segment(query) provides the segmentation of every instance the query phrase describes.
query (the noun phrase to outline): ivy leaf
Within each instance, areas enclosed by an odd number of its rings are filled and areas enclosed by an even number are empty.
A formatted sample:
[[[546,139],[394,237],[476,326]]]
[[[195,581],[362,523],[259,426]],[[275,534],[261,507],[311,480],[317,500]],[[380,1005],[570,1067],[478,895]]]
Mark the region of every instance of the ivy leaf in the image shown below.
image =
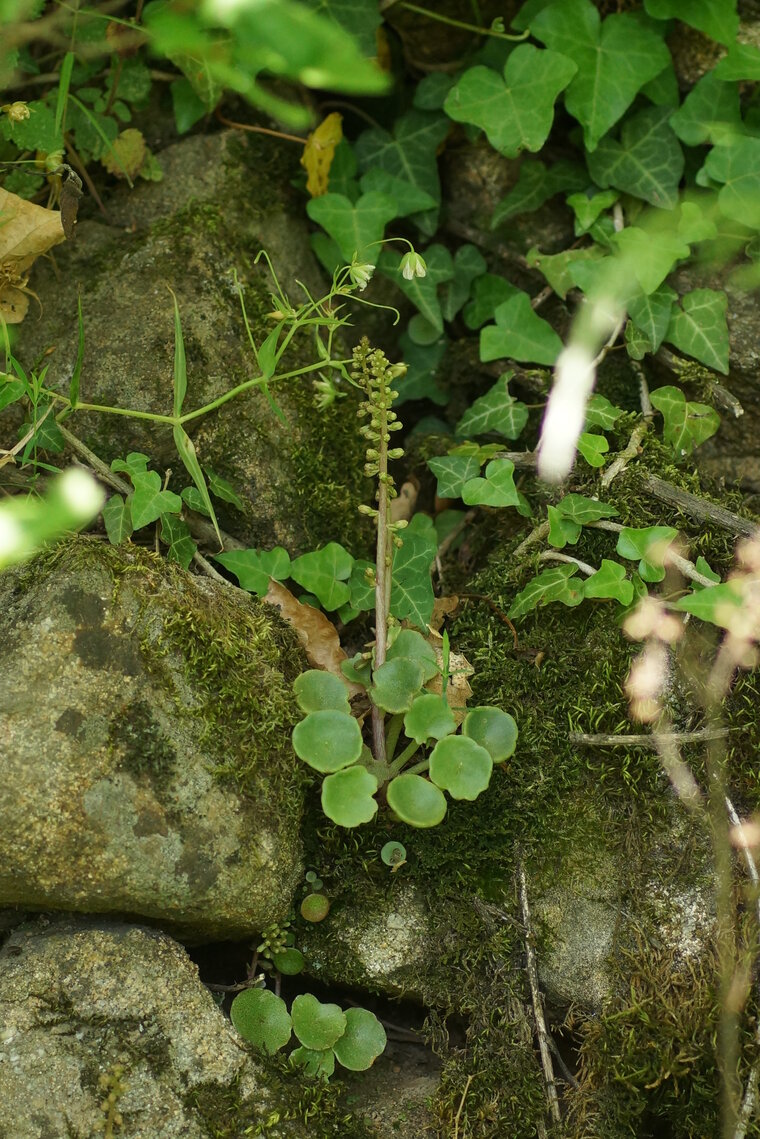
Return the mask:
[[[574,236],[581,236],[588,232],[604,211],[612,207],[619,198],[619,193],[615,190],[606,190],[594,193],[577,193],[570,195],[567,199],[567,203],[575,214]]]
[[[111,462],[111,470],[115,472],[124,472],[132,479],[133,474],[147,472],[148,458],[145,454],[137,452],[131,452],[127,455],[126,460],[116,459]]]
[[[539,270],[552,288],[561,298],[565,299],[568,291],[574,287],[574,280],[569,271],[569,265],[580,260],[599,259],[603,254],[599,246],[593,245],[579,249],[569,249],[554,255],[542,254],[536,245],[527,252],[526,259],[528,266]]]
[[[439,284],[451,280],[454,275],[454,267],[451,254],[443,245],[435,244],[423,251],[427,269],[424,277],[414,276],[410,281],[403,277],[400,271],[401,258],[395,253],[385,251],[380,255],[378,265],[381,272],[392,279],[394,283],[412,302],[418,310],[435,329],[439,336],[443,331],[443,316],[437,290]]]
[[[520,44],[509,55],[504,68],[504,78],[488,67],[478,66],[466,70],[446,98],[444,110],[455,121],[473,124],[484,130],[492,146],[503,155],[514,158],[523,149],[535,152],[543,146],[550,132],[554,116],[554,103],[576,74],[578,66],[572,60],[553,51],[543,51],[530,44]]]
[[[665,336],[667,341],[701,362],[723,374],[728,374],[729,337],[726,319],[727,297],[725,293],[709,289],[697,289],[681,297],[681,306],[673,311]]]
[[[602,23],[598,12],[590,0],[555,0],[536,15],[530,22],[531,33],[550,48],[571,58],[577,65],[578,70],[565,95],[566,108],[583,126],[586,149],[593,152],[601,138],[621,117],[631,104],[640,89],[667,67],[670,57],[661,35],[628,13],[610,15]]]
[[[581,525],[600,520],[618,516],[617,509],[609,505],[579,494],[571,493],[563,497],[557,505],[556,509],[565,518]]]
[[[570,581],[577,572],[576,565],[562,565],[555,568],[545,570],[529,582],[523,590],[518,593],[508,612],[508,616],[512,619],[520,617],[534,609],[557,600],[570,607],[578,605],[583,599],[583,583],[578,579]]]
[[[307,553],[291,561],[290,568],[290,576],[304,588],[315,595],[324,609],[330,611],[337,609],[349,600],[350,592],[347,582],[354,563],[353,556],[338,543],[332,541],[320,550]]]
[[[373,128],[360,135],[354,147],[359,167],[365,171],[376,167],[408,181],[440,202],[441,193],[436,154],[439,146],[448,133],[449,123],[445,114],[413,110],[396,120],[393,136],[381,128]],[[424,234],[431,236],[437,228],[437,210],[429,210],[412,218]]]
[[[638,571],[642,579],[647,582],[661,582],[666,574],[662,564],[668,548],[678,535],[678,531],[672,527],[654,526],[646,528],[634,528],[626,527],[619,533],[616,550],[619,555],[629,560],[639,560]]]
[[[172,514],[162,514],[160,538],[168,546],[167,555],[169,560],[176,562],[187,570],[197,549],[197,543],[193,540],[188,525],[181,519]]]
[[[129,498],[133,528],[137,530],[155,521],[164,513],[180,513],[182,506],[182,499],[171,491],[161,489],[161,479],[156,471],[131,472],[134,493]]]
[[[377,35],[382,19],[377,6],[372,0],[306,0],[309,7],[346,31],[354,38],[362,54],[368,57],[377,57]]]
[[[290,576],[290,558],[288,553],[283,547],[275,547],[267,552],[254,549],[228,551],[214,556],[214,559],[235,575],[241,588],[261,596],[265,595],[269,588],[270,578],[281,582]]]
[[[686,200],[681,202],[678,229],[678,235],[686,242],[693,244],[718,237],[718,227],[710,215],[712,211],[709,202],[705,210],[699,202]]]
[[[628,313],[633,324],[643,335],[650,346],[645,351],[654,352],[660,347],[668,328],[674,303],[677,298],[676,292],[666,284],[663,284],[649,293],[640,294],[630,299],[628,305]]]
[[[670,123],[678,137],[688,146],[698,146],[707,143],[720,143],[744,132],[740,108],[739,89],[736,83],[721,81],[713,70],[699,80],[687,95],[679,109],[671,116]]]
[[[455,81],[454,77],[441,72],[433,72],[424,76],[416,85],[413,97],[413,106],[421,110],[440,110],[443,106],[446,97]]]
[[[677,205],[678,188],[684,167],[684,157],[678,140],[668,121],[671,113],[670,108],[652,107],[644,109],[625,121],[621,129],[619,142],[610,136],[602,140],[597,149],[587,156],[589,172],[596,183],[605,188],[612,186],[661,208],[672,209]]]
[[[418,534],[408,533],[403,537],[403,545],[395,551],[393,561],[390,612],[400,620],[409,619],[419,628],[425,631],[432,615],[434,600],[430,569],[437,550],[437,544]]]
[[[244,503],[240,497],[229,482],[210,468],[203,468],[208,482],[209,491],[221,500],[230,503],[240,510],[244,509]]]
[[[520,497],[514,483],[514,465],[510,460],[500,459],[489,462],[485,470],[485,477],[472,478],[463,486],[461,496],[466,505],[485,505],[495,507],[520,506]]]
[[[609,443],[603,435],[588,432],[584,432],[578,437],[577,450],[591,467],[600,467],[604,465],[605,460],[604,456],[609,452]]]
[[[616,421],[626,413],[621,409],[616,407],[604,396],[594,393],[588,400],[586,408],[586,427],[599,426],[604,431],[611,429]]]
[[[520,292],[497,307],[495,314],[495,324],[482,329],[480,335],[480,358],[483,362],[509,357],[519,361],[553,365],[562,348],[562,342],[551,326],[533,311],[527,293]]]
[[[459,421],[456,427],[456,434],[468,438],[492,432],[502,435],[509,439],[517,439],[527,423],[529,414],[526,406],[509,394],[508,384],[513,372],[506,372],[485,395],[476,400]]]
[[[336,243],[344,260],[349,264],[355,253],[361,262],[376,264],[379,254],[379,243],[383,237],[386,224],[397,216],[398,211],[395,200],[382,193],[374,191],[362,195],[355,205],[344,195],[329,193],[310,200],[306,206],[308,216],[320,225]]]
[[[602,599],[615,599],[625,606],[630,605],[633,600],[634,592],[634,586],[626,577],[625,570],[622,565],[607,559],[603,559],[599,570],[584,581],[584,594],[585,598]]]
[[[735,140],[729,144],[713,148],[707,156],[703,169],[710,179],[723,184],[718,195],[719,208],[725,216],[755,229],[760,229],[760,138],[749,137]]]
[[[678,19],[702,32],[710,38],[726,45],[732,44],[738,32],[739,20],[736,8],[736,0],[645,0],[644,6],[647,14],[656,19],[665,20],[673,18]]]
[[[705,587],[677,600],[673,605],[675,609],[692,614],[702,620],[729,629],[736,626],[737,611],[745,603],[741,593],[732,582],[726,582],[709,588]]]
[[[558,549],[563,549],[567,544],[576,545],[582,531],[582,525],[562,516],[561,512],[555,507],[550,505],[547,509],[549,528],[548,538],[550,545]]]
[[[469,456],[450,455],[428,460],[428,466],[438,480],[437,489],[437,495],[441,498],[460,498],[465,483],[478,476],[480,469],[480,463],[477,458]]]
[[[630,358],[639,361],[643,359],[649,353],[654,351],[652,341],[631,322],[632,321],[627,319],[624,330],[624,339],[627,353]]]
[[[678,260],[690,257],[690,247],[675,234],[656,230],[651,232],[635,227],[627,227],[615,236],[615,244],[632,269],[634,275],[645,295],[654,292],[663,282]]]
[[[129,538],[133,532],[130,510],[121,495],[116,494],[111,496],[103,507],[102,514],[104,523],[109,541],[112,545],[117,545]]]
[[[373,192],[380,192],[395,200],[397,207],[397,216],[402,217],[422,211],[436,208],[437,203],[433,196],[408,181],[379,168],[372,168],[361,177],[360,184],[362,193]]]
[[[486,273],[474,282],[471,301],[465,306],[463,313],[463,321],[469,329],[476,329],[480,327],[487,321],[493,318],[496,308],[507,300],[519,294],[520,290],[504,278],[490,273]]]
[[[517,182],[507,195],[495,206],[491,221],[491,228],[494,229],[513,216],[534,211],[558,193],[583,189],[587,182],[586,173],[580,165],[562,159],[549,167],[535,159],[526,159],[521,162]]]
[[[487,267],[486,259],[474,245],[468,244],[461,246],[456,252],[453,260],[454,278],[445,285],[441,292],[441,309],[445,320],[451,321],[469,298],[473,282],[485,274]]]
[[[729,47],[728,53],[719,61],[712,73],[716,79],[729,82],[746,80],[755,81],[760,80],[760,49],[753,44],[732,43]]]
[[[714,409],[704,404],[687,401],[682,391],[676,387],[665,386],[652,393],[651,402],[663,415],[665,441],[680,455],[690,454],[693,450],[716,432],[720,425],[720,418]]]

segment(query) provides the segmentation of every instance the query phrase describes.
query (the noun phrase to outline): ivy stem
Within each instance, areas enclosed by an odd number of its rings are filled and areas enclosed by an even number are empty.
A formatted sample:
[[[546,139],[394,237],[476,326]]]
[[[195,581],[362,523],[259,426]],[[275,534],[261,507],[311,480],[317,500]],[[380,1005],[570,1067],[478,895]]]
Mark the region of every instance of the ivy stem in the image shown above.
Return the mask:
[[[390,765],[391,777],[398,775],[402,770],[407,762],[414,756],[421,746],[418,742],[412,741],[399,755]],[[420,766],[419,764],[412,770],[416,771]],[[426,759],[424,762],[426,769],[428,761]]]
[[[508,41],[521,41],[526,39],[529,34],[529,30],[516,35],[512,35],[445,16],[431,10],[403,0],[398,0],[398,6],[415,13],[448,25],[483,36],[487,36]]]
[[[404,716],[403,712],[392,716],[390,722],[386,736],[386,755],[388,759],[392,759],[403,726]]]

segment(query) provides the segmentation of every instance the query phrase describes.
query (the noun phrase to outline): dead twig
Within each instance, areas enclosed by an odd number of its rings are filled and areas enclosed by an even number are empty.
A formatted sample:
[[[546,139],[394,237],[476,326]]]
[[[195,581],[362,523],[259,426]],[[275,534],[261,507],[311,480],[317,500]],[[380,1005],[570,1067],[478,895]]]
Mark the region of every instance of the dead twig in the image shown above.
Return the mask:
[[[742,517],[695,494],[685,491],[654,475],[647,474],[644,480],[644,486],[655,498],[681,511],[697,521],[713,523],[721,528],[737,535],[752,537],[758,534],[758,524]]]
[[[454,1121],[454,1126],[453,1139],[458,1139],[459,1133],[459,1124],[467,1094],[474,1077],[471,1073],[467,1078],[465,1086]]]
[[[703,742],[710,739],[725,737],[729,732],[728,728],[714,729],[707,728],[686,732],[675,732],[616,734],[599,733],[595,734],[579,733],[575,732],[569,733],[568,739],[572,743],[598,747],[637,746],[658,750],[659,743],[666,742],[681,743]]]
[[[525,940],[527,969],[542,1065],[545,1079],[548,1105],[553,1120],[558,1124],[561,1120],[561,1115],[550,1050],[547,1040],[548,1036],[543,1013],[538,978],[528,900],[526,876],[523,861],[519,860],[517,872],[520,904]]]

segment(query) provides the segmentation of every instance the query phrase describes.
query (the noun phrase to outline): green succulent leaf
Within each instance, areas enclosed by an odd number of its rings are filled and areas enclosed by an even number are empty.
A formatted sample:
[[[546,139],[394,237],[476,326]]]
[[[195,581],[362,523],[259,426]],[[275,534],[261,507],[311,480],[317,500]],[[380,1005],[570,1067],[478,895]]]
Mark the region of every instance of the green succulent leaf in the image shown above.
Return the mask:
[[[400,629],[386,651],[386,661],[401,659],[411,660],[421,668],[423,684],[439,673],[436,652],[423,635],[414,630],[406,629]]]
[[[543,571],[528,583],[524,589],[517,594],[508,612],[508,616],[513,619],[523,616],[537,607],[557,601],[570,607],[578,605],[583,599],[583,583],[579,580],[570,580],[577,572],[576,565],[563,565]]]
[[[420,534],[407,531],[403,539],[403,545],[395,551],[393,559],[390,611],[398,620],[408,619],[421,629],[426,630],[431,617],[435,598],[432,586],[430,568],[437,551],[437,543]]]
[[[133,528],[137,530],[155,521],[164,513],[179,513],[182,508],[182,499],[173,492],[162,489],[160,476],[155,470],[131,473],[134,492],[129,498]]]
[[[483,396],[476,400],[459,421],[456,427],[456,435],[467,438],[489,433],[495,433],[510,439],[517,439],[527,423],[529,414],[526,406],[509,394],[508,385],[513,373],[508,372],[501,376],[489,391]]]
[[[423,679],[423,668],[417,661],[401,657],[394,660],[387,661],[373,672],[373,684],[369,691],[373,702],[385,711],[393,713],[405,712],[411,707],[414,697],[422,689]]]
[[[329,193],[309,200],[306,207],[308,216],[320,225],[336,243],[345,262],[350,263],[355,254],[361,262],[375,264],[378,258],[380,249],[379,243],[383,237],[386,224],[398,215],[398,209],[394,199],[380,192],[374,191],[362,195],[355,204],[342,194]]]
[[[747,137],[737,139],[727,144],[714,147],[708,155],[703,170],[712,181],[722,184],[718,196],[719,207],[724,216],[755,229],[760,229],[760,138]]]
[[[193,539],[189,528],[186,522],[172,514],[162,514],[160,536],[162,541],[168,546],[167,556],[170,561],[175,561],[186,570],[189,566],[197,549],[197,544]]]
[[[518,735],[517,724],[512,716],[494,707],[484,706],[473,708],[468,712],[462,725],[463,736],[471,739],[482,748],[486,750],[494,763],[502,762],[511,756],[515,751]]]
[[[335,1064],[335,1054],[332,1048],[316,1050],[299,1046],[290,1053],[289,1058],[290,1063],[303,1068],[306,1074],[311,1077],[327,1080],[334,1074]]]
[[[602,435],[587,432],[583,432],[578,439],[577,450],[591,467],[600,467],[604,465],[606,455],[610,449],[608,440]]]
[[[254,549],[229,551],[218,555],[214,555],[214,559],[235,575],[241,588],[263,597],[269,589],[270,577],[280,582],[290,576],[290,558],[288,553],[283,547],[275,547],[269,551],[261,551]]]
[[[520,506],[520,496],[514,483],[514,464],[508,459],[496,459],[489,462],[485,470],[485,477],[471,478],[462,489],[462,498],[466,505],[485,505],[493,507]]]
[[[274,966],[281,974],[289,976],[300,974],[304,970],[305,964],[305,959],[301,951],[293,947],[288,947],[281,952],[273,955],[272,962]]]
[[[347,1008],[344,1015],[347,1023],[345,1032],[333,1046],[335,1055],[339,1063],[349,1071],[366,1071],[384,1050],[387,1042],[385,1030],[373,1013],[363,1008]]]
[[[521,44],[509,54],[502,76],[488,67],[476,66],[465,71],[445,99],[444,110],[454,121],[470,123],[484,130],[492,146],[506,157],[514,157],[523,149],[535,152],[544,145],[553,124],[555,100],[577,73],[577,66],[571,59],[552,51],[543,51],[530,44]]]
[[[295,681],[293,686],[299,708],[306,713],[332,709],[346,713],[350,712],[346,683],[336,675],[322,670],[312,669],[300,674]]]
[[[603,599],[615,599],[625,606],[631,605],[634,595],[634,586],[626,577],[625,568],[620,564],[607,559],[603,559],[599,570],[585,580],[584,587],[584,594],[586,598]]]
[[[488,751],[473,739],[465,736],[450,736],[437,743],[430,756],[430,778],[436,785],[456,799],[475,800],[488,786],[493,768],[493,761]]]
[[[720,425],[720,418],[714,409],[704,404],[688,401],[681,390],[671,386],[656,389],[651,395],[651,402],[663,415],[665,441],[680,455],[690,454],[695,448],[715,434]]]
[[[445,797],[439,788],[419,775],[410,772],[396,777],[387,786],[387,801],[390,808],[404,823],[420,828],[428,828],[439,824],[446,814],[447,806]]]
[[[619,555],[629,560],[639,560],[638,571],[644,582],[659,582],[665,577],[664,558],[668,548],[678,535],[678,531],[671,527],[655,526],[644,528],[625,528],[619,533],[616,550]]]
[[[405,863],[407,852],[404,845],[394,840],[391,840],[383,845],[380,852],[381,860],[393,870],[397,869]]]
[[[230,1011],[230,1015],[233,1025],[243,1038],[272,1054],[287,1044],[291,1037],[292,1021],[284,1001],[269,990],[251,988],[239,993],[233,1000]]]
[[[457,726],[453,713],[444,697],[429,693],[416,697],[404,718],[404,730],[407,736],[420,744],[430,739],[439,740],[455,731]]]
[[[368,687],[371,681],[371,663],[368,657],[366,658],[359,651],[352,659],[341,661],[341,672],[349,681]]]
[[[480,335],[480,359],[485,362],[506,357],[525,362],[553,365],[562,348],[562,342],[552,327],[533,311],[528,294],[520,292],[495,308],[495,325],[489,325],[482,329]]]
[[[407,181],[440,202],[441,194],[437,160],[437,149],[449,131],[449,122],[445,114],[414,109],[399,118],[395,123],[393,136],[381,128],[372,128],[359,136],[355,145],[355,152],[360,168],[365,171],[376,167]],[[421,212],[413,218],[424,234],[431,236],[437,228],[438,209]]]
[[[507,195],[495,206],[491,221],[491,228],[494,229],[514,216],[534,211],[558,193],[583,189],[588,181],[586,173],[580,165],[565,160],[561,160],[548,167],[538,160],[526,159],[521,162],[517,182]]]
[[[346,1030],[347,1024],[345,1015],[338,1005],[330,1003],[323,1003],[311,994],[300,994],[294,998],[291,1007],[291,1015],[293,1030],[303,1046],[317,1051],[333,1047]]]
[[[378,806],[374,796],[378,788],[378,779],[363,766],[356,765],[348,767],[326,777],[323,782],[321,796],[322,809],[327,817],[340,826],[347,827],[355,827],[371,821],[377,812]]]
[[[350,714],[337,710],[328,709],[311,712],[296,725],[292,733],[293,747],[298,756],[316,770],[325,773],[335,772],[356,762],[362,753],[362,739],[359,724]]]
[[[670,57],[661,35],[629,13],[609,15],[603,22],[591,0],[554,0],[529,20],[531,33],[550,48],[572,59],[577,64],[577,73],[565,94],[566,109],[582,124],[587,151],[594,151],[601,138],[620,119],[642,87],[669,65]],[[523,9],[521,22],[526,18]]]
[[[704,33],[708,37],[726,45],[731,45],[736,37],[739,26],[739,18],[737,13],[736,0],[645,0],[644,6],[647,14],[656,19],[665,20],[673,18],[680,20]]]
[[[104,506],[102,511],[103,519],[109,541],[113,545],[117,545],[129,538],[133,532],[131,517],[129,506],[119,494],[110,497]]]
[[[729,336],[726,317],[728,301],[725,293],[709,289],[695,289],[681,298],[680,306],[673,310],[664,338],[678,348],[701,362],[725,375],[729,370]]]
[[[291,561],[290,566],[290,576],[304,588],[315,595],[325,610],[330,611],[337,609],[349,601],[350,593],[348,582],[354,562],[353,556],[338,543],[330,542],[320,550],[307,553]]]
[[[610,136],[603,139],[594,153],[587,156],[589,171],[595,182],[603,188],[611,186],[664,209],[672,209],[677,205],[678,187],[684,170],[684,157],[678,140],[669,123],[671,109],[667,107],[649,107],[637,113],[625,121],[621,129],[619,142]]]

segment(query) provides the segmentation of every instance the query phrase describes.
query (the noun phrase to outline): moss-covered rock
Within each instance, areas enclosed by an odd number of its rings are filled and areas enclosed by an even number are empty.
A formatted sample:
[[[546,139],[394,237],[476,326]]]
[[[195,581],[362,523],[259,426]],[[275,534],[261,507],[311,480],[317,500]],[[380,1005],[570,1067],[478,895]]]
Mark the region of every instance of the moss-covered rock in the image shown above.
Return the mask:
[[[183,411],[197,410],[260,373],[247,335],[234,273],[243,287],[252,335],[258,346],[272,329],[273,285],[264,263],[253,264],[260,250],[267,250],[283,285],[297,304],[304,298],[302,282],[317,296],[326,291],[310,252],[302,204],[288,183],[297,169],[297,155],[258,135],[250,142],[231,132],[187,139],[160,153],[164,181],[139,185],[133,192],[119,191],[108,205],[109,223],[85,221],[78,227],[76,241],[62,246],[56,272],[40,264],[33,284],[43,306],[42,320],[28,320],[20,328],[19,356],[30,366],[53,344],[46,380],[66,392],[77,354],[77,295],[81,293],[85,341],[80,399],[96,405],[171,415],[174,341],[173,289],[180,309],[187,360],[188,386]],[[259,387],[247,391],[187,425],[201,462],[232,482],[244,502],[243,511],[220,504],[222,525],[247,544],[270,547],[280,543],[296,554],[330,540],[355,541],[359,533],[355,508],[365,495],[362,440],[357,436],[354,393],[320,412],[313,401],[317,369],[272,386],[271,398]],[[178,457],[169,425],[107,413],[79,412],[66,424],[107,463],[132,451],[144,451],[159,468],[171,468],[176,489],[191,483]],[[289,371],[317,364],[312,336],[297,336],[284,362]]]
[[[2,644],[0,731],[3,741],[3,788],[0,797],[0,902],[37,908],[139,914],[196,939],[243,937],[287,916],[301,871],[302,775],[292,756],[289,734],[297,717],[291,686],[302,660],[295,636],[274,611],[236,591],[193,576],[147,552],[78,539],[0,577]]]

